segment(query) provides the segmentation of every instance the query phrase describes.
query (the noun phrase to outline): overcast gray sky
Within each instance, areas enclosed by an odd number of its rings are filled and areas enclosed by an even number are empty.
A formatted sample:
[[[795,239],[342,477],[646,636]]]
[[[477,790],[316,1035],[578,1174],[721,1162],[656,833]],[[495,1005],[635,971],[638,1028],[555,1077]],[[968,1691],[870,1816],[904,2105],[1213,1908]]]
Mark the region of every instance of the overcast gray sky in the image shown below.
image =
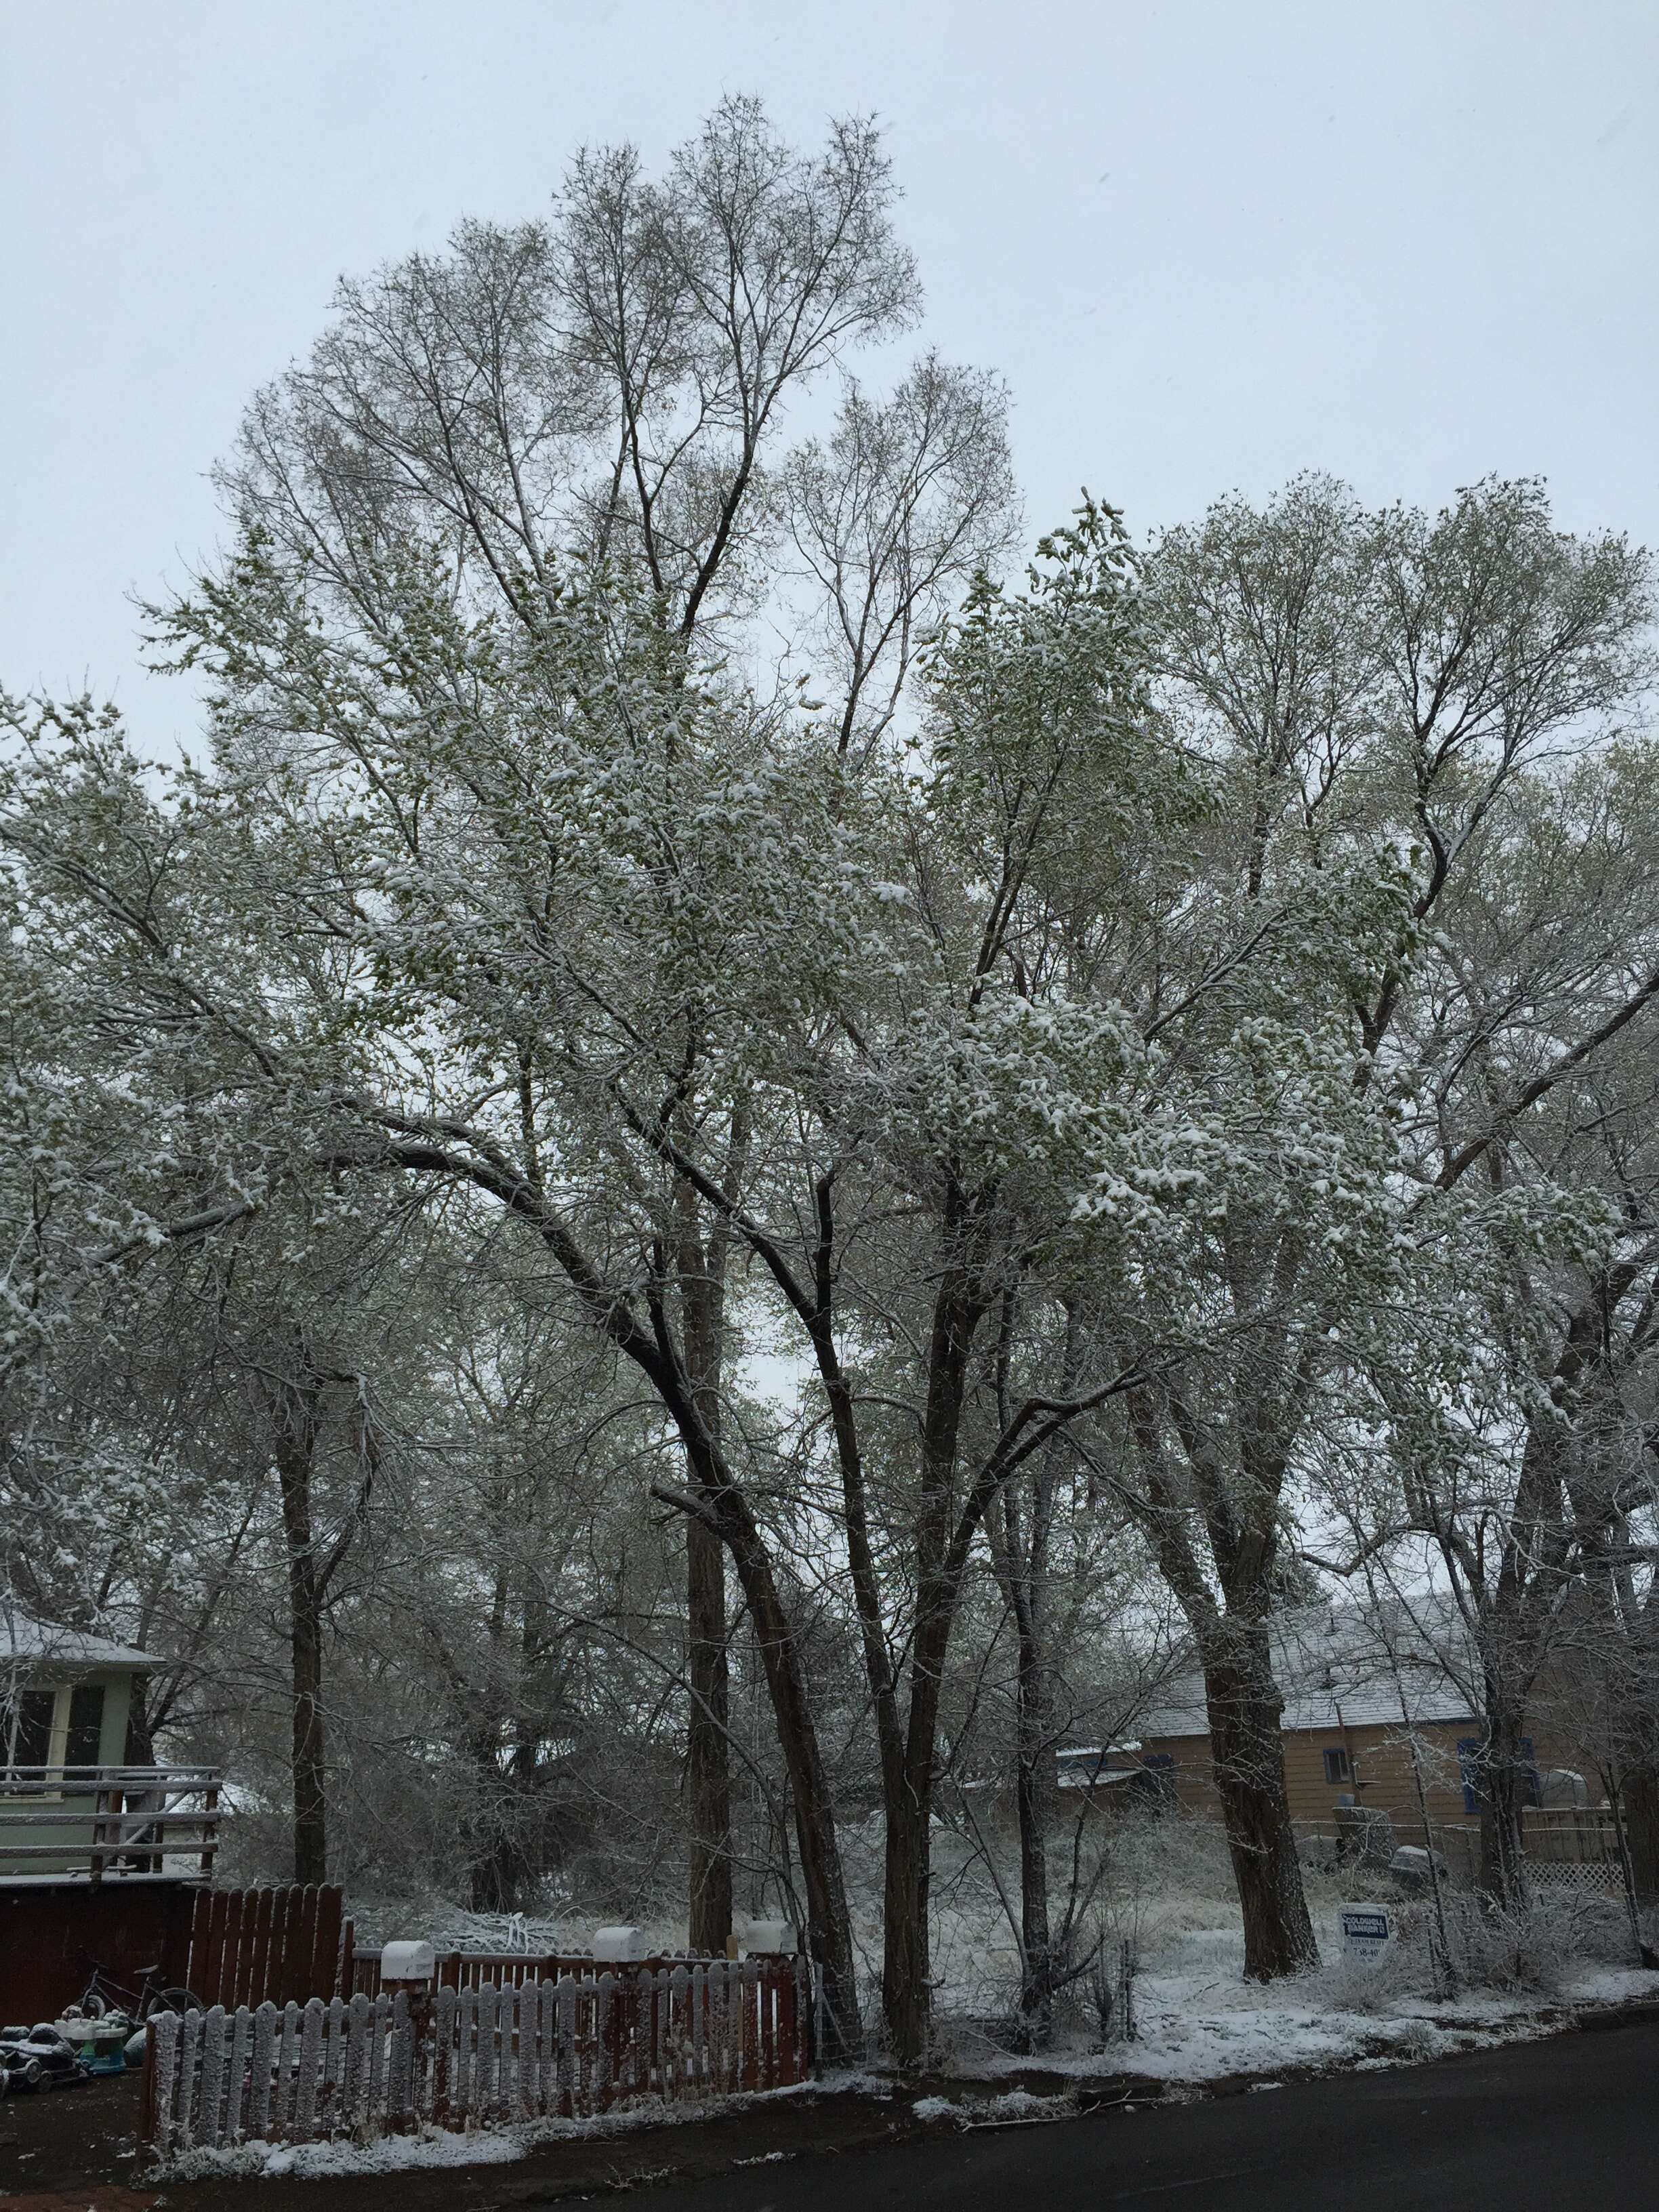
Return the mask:
[[[1545,473],[1569,526],[1613,526],[1659,543],[1659,6],[1655,0],[0,0],[1,230],[0,684],[115,690],[146,743],[186,732],[188,697],[141,674],[128,594],[179,581],[216,536],[207,468],[230,440],[242,400],[317,332],[335,276],[441,240],[464,214],[514,219],[539,210],[578,143],[632,137],[654,158],[689,133],[723,90],[758,91],[789,133],[816,142],[828,113],[872,108],[886,121],[930,301],[924,337],[950,357],[1000,368],[1014,392],[1016,451],[1034,526],[1063,516],[1084,482],[1143,527],[1188,515],[1228,487],[1259,495],[1308,465],[1345,474],[1365,496],[1432,501],[1486,471]]]

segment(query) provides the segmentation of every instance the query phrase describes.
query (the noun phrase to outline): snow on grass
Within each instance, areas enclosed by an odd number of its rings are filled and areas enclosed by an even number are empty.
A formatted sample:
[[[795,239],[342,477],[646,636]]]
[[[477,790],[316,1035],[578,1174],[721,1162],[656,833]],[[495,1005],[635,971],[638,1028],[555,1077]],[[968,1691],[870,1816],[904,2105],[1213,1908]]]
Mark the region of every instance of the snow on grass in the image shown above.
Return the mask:
[[[1453,1996],[1434,1995],[1421,1922],[1393,1960],[1352,1961],[1342,1954],[1333,1914],[1317,1926],[1325,1962],[1306,1973],[1265,1986],[1243,1980],[1242,1935],[1238,1929],[1188,1929],[1156,1953],[1135,1982],[1136,2038],[1101,2045],[1076,2028],[1033,2061],[987,2047],[957,2055],[958,2069],[988,2079],[1030,2065],[1083,2079],[1103,2072],[1195,2086],[1231,2076],[1407,2064],[1552,2033],[1568,2009],[1659,1998],[1659,1973],[1579,1960],[1533,1988],[1464,1988]]]
[[[1224,1839],[1213,1824],[1184,1816],[1133,1818],[1091,1830],[1080,1863],[1091,1887],[1075,1931],[1076,1957],[1097,1944],[1109,1960],[1127,1941],[1137,1960],[1135,2040],[1103,2040],[1085,1975],[1057,2004],[1054,2039],[1037,2053],[1011,2049],[1020,1960],[1004,1900],[1018,1907],[1018,1870],[1008,1836],[989,1832],[1002,1877],[994,1881],[975,1839],[934,1822],[931,1907],[936,2069],[987,2083],[1029,2066],[1076,2077],[1121,2073],[1194,2087],[1224,2076],[1398,2065],[1548,2032],[1565,2008],[1659,1997],[1659,1976],[1625,1967],[1631,1943],[1624,1911],[1607,1899],[1550,1893],[1507,1929],[1494,1932],[1466,1894],[1446,1901],[1461,1960],[1458,1994],[1446,1997],[1429,1939],[1429,1903],[1404,1904],[1388,1877],[1358,1868],[1304,1874],[1322,1962],[1309,1972],[1267,1987],[1244,1981],[1242,1927]],[[884,1838],[880,1814],[839,1829],[870,2060],[878,2059]],[[1382,1963],[1345,1957],[1336,1923],[1339,1905],[1385,1899],[1398,1908],[1407,1934]],[[385,1912],[388,1933],[432,1933],[435,1940],[500,1942],[503,1923],[446,1909],[418,1926],[408,1908]],[[567,1920],[532,1922],[514,1931],[532,1948],[581,1948],[586,1932]],[[1060,1885],[1072,1861],[1069,1842],[1050,1854],[1057,1886],[1050,1912],[1057,1933],[1065,1908]],[[683,1946],[685,1927],[664,1917],[649,1932],[666,1952]],[[873,2089],[872,2078],[836,2075],[836,2087]]]
[[[181,2150],[155,2167],[153,2178],[167,2183],[218,2178],[273,2178],[324,2179],[517,2161],[544,2145],[571,2139],[611,2136],[645,2129],[693,2124],[740,2111],[763,2095],[769,2105],[783,2097],[815,2094],[832,2084],[807,2082],[763,2093],[743,2094],[694,2103],[667,2104],[645,2098],[600,2115],[578,2119],[552,2118],[452,2131],[423,2127],[419,2133],[362,2143],[343,2138],[304,2144],[252,2142],[232,2147]],[[845,2077],[832,2086],[876,2087],[860,2077]],[[890,2083],[882,2083],[882,2094],[890,2094]]]
[[[1604,1969],[1564,1984],[1563,1996],[1575,2007],[1591,2007],[1659,1999],[1659,1973],[1640,1968]]]

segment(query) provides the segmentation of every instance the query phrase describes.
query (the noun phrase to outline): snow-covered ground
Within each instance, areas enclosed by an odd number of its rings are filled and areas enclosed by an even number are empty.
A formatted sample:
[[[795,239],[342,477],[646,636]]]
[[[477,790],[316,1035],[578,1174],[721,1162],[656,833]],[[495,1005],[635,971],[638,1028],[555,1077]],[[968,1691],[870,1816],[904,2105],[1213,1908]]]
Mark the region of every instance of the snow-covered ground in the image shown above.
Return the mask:
[[[1449,1988],[1431,1901],[1404,1902],[1387,1877],[1306,1873],[1306,1885],[1322,1962],[1307,1972],[1267,1986],[1244,1980],[1243,1929],[1222,1838],[1203,1822],[1151,1821],[1119,1832],[1079,1924],[1075,1955],[1096,1945],[1109,1963],[1127,1941],[1135,1960],[1133,2037],[1125,2037],[1122,2013],[1103,2026],[1085,1973],[1058,2009],[1053,2043],[1033,2057],[1008,2049],[1009,1992],[1018,1985],[1018,1955],[1006,1911],[982,1860],[947,1838],[935,1881],[936,2017],[953,2072],[990,2081],[1033,2065],[1060,2075],[1127,2074],[1194,2086],[1233,2075],[1415,2063],[1462,2050],[1550,2033],[1572,2008],[1659,1996],[1659,1975],[1637,1970],[1626,1910],[1606,1897],[1541,1891],[1531,1912],[1495,1931],[1465,1895],[1445,1900],[1455,1985]],[[1337,1916],[1342,1904],[1391,1900],[1405,1934],[1379,1960],[1346,1955]]]
[[[1036,2063],[1043,2075],[1066,2077],[1080,2090],[1094,2077],[1142,2077],[1163,2096],[1201,2094],[1206,2083],[1250,2075],[1253,2088],[1272,2089],[1282,2075],[1405,2066],[1558,2032],[1569,2011],[1659,1998],[1659,1973],[1615,1968],[1590,1969],[1551,1992],[1469,1992],[1446,2000],[1377,1994],[1376,2008],[1352,2009],[1329,2002],[1331,1967],[1265,1990],[1243,1984],[1223,1944],[1186,1944],[1139,1981],[1137,2039],[1091,2048],[1079,2041],[1043,2052]],[[431,2130],[362,2146],[345,2142],[272,2146],[260,2143],[177,2154],[157,2175],[168,2182],[216,2177],[329,2179],[416,2169],[515,2162],[544,2144],[695,2123],[731,2112],[750,2100],[739,2096],[699,2106],[641,2105],[584,2120],[550,2119],[457,2134]],[[917,2120],[962,2126],[1005,2125],[1061,2117],[1073,2107],[1069,2091],[997,2085],[1034,2063],[987,2048],[974,2060],[959,2057],[953,2094],[920,2097],[911,2107]],[[855,2091],[891,2099],[896,2087],[890,2076],[833,2071],[817,2082],[770,2093],[764,2101]]]
[[[516,2162],[540,2146],[568,2140],[623,2135],[646,2129],[695,2124],[737,2109],[750,2099],[732,2097],[701,2105],[641,2103],[591,2118],[572,2120],[556,2118],[460,2131],[426,2130],[363,2145],[344,2140],[301,2144],[252,2142],[217,2149],[190,2149],[177,2154],[154,2170],[155,2178],[172,2182],[225,2177],[323,2179],[428,2168]],[[766,2092],[766,2100],[817,2094],[818,2084]],[[860,2076],[835,2077],[837,2088],[857,2087]]]
[[[1376,1966],[1328,1966],[1266,1988],[1243,1982],[1237,1938],[1228,1944],[1182,1946],[1163,1955],[1136,1981],[1136,2038],[1092,2046],[1079,2036],[1066,2039],[1033,2062],[987,2047],[976,2054],[958,2053],[957,2071],[988,2081],[1030,2068],[1079,2078],[1105,2073],[1198,2086],[1233,2076],[1412,2064],[1465,2051],[1555,2033],[1571,2010],[1659,1997],[1659,1973],[1585,1965],[1547,1990],[1462,1990],[1454,1996],[1370,1992],[1353,1987],[1362,1976],[1382,1977]],[[1322,1931],[1334,1949],[1335,1930]]]
[[[1038,2053],[1018,2051],[1009,2033],[1018,1985],[1018,1955],[1010,1920],[1018,1904],[1010,1853],[993,1841],[994,1867],[975,1835],[936,1828],[933,1908],[936,2070],[961,2084],[950,2097],[921,2100],[918,2117],[998,2125],[1063,2110],[1065,2103],[1010,2086],[1010,2077],[1034,2072],[1084,2087],[1091,2076],[1140,2077],[1176,2095],[1241,2075],[1267,2088],[1279,2075],[1407,2064],[1556,2032],[1575,2009],[1659,1998],[1659,1976],[1626,1965],[1633,1949],[1623,1906],[1604,1898],[1547,1891],[1522,1919],[1494,1931],[1466,1897],[1447,1899],[1456,1984],[1450,1990],[1429,1901],[1403,1906],[1403,1937],[1377,1961],[1346,1956],[1336,1917],[1340,1904],[1399,1898],[1386,1876],[1307,1874],[1321,1963],[1304,1974],[1267,1986],[1244,1981],[1242,1926],[1223,1838],[1206,1823],[1166,1817],[1096,1832],[1079,1856],[1073,1955],[1133,1959],[1133,2035],[1125,2035],[1122,2004],[1105,2021],[1092,1973],[1081,1973],[1057,2008],[1053,2039]],[[557,2136],[704,2117],[703,2108],[634,2111],[583,2123],[550,2122],[466,2138],[406,2138],[361,2154],[341,2146],[209,2154],[209,2162],[242,2160],[239,2171],[336,2172],[481,2158],[510,2158]],[[409,1902],[359,1909],[362,1938],[425,1934],[444,1945],[585,1949],[604,1905],[517,1923]],[[867,2022],[876,2019],[880,1960],[881,1824],[875,1818],[840,1834]],[[1052,1856],[1054,1930],[1065,1914],[1073,1861],[1063,1841]],[[651,1943],[668,1952],[684,1946],[684,1924],[666,1915],[647,1924]],[[821,2086],[892,2094],[891,2077],[836,2075]]]

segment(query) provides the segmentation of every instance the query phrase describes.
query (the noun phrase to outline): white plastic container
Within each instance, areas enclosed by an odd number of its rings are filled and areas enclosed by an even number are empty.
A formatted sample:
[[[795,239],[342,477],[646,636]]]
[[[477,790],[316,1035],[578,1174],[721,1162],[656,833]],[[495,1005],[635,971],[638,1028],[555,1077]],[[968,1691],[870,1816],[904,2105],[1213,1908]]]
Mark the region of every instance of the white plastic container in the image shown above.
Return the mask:
[[[593,1939],[592,1954],[596,1961],[611,1963],[639,1961],[648,1955],[644,1930],[629,1923],[598,1928]]]
[[[131,2021],[123,2014],[94,2018],[75,2014],[65,2015],[51,2024],[55,2030],[78,2054],[89,2049],[100,2057],[117,2045],[124,2045],[133,2032]]]
[[[433,1944],[422,1941],[400,1941],[384,1944],[380,1961],[380,1978],[382,1984],[430,1984],[435,1969],[435,1957]]]
[[[797,1949],[797,1933],[793,1923],[783,1919],[757,1919],[749,1922],[744,1939],[744,1948],[750,1954],[794,1954]]]

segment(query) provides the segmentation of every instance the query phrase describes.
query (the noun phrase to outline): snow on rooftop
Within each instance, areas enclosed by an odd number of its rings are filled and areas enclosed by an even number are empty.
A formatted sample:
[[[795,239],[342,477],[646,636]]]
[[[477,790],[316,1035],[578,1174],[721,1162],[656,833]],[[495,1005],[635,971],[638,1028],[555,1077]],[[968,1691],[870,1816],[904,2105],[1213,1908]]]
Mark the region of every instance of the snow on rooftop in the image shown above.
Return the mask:
[[[137,1669],[162,1666],[167,1662],[158,1656],[82,1630],[38,1620],[12,1607],[0,1605],[0,1666],[58,1662],[67,1666]]]
[[[1285,1612],[1273,1620],[1270,1630],[1275,1678],[1285,1700],[1281,1726],[1286,1732],[1471,1720],[1471,1698],[1461,1679],[1466,1658],[1455,1622],[1400,1611],[1378,1619],[1353,1609],[1314,1606]],[[1147,1740],[1206,1735],[1209,1726],[1202,1674],[1195,1670],[1171,1680],[1135,1723]]]

